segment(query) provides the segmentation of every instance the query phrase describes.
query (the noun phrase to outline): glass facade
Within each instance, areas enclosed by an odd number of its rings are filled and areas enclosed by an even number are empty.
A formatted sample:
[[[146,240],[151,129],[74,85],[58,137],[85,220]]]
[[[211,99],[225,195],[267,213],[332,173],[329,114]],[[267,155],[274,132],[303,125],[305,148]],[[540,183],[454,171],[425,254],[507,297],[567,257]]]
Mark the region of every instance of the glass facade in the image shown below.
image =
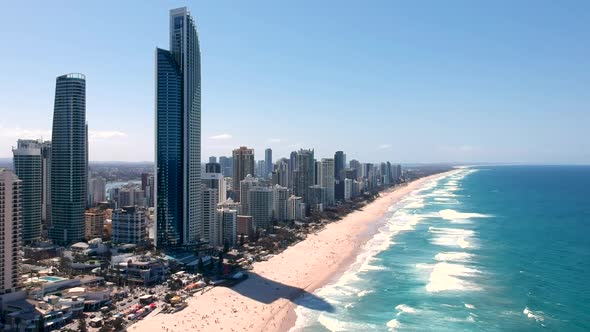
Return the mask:
[[[24,243],[30,243],[40,239],[41,234],[42,216],[43,190],[43,163],[41,149],[42,142],[34,140],[19,140],[17,144],[17,148],[13,150],[14,169],[16,174],[22,182],[22,239]]]
[[[201,157],[201,86],[200,53],[197,31],[193,20],[185,7],[170,11],[170,50],[156,49],[156,205],[157,223],[156,245],[161,246],[175,246],[195,243],[200,240],[203,230],[201,210],[201,191],[200,187]]]
[[[51,216],[52,226],[49,230],[49,236],[56,244],[67,245],[84,239],[84,217],[86,201],[87,179],[87,140],[85,86],[86,81],[83,74],[69,74],[57,77],[53,122],[51,160]]]

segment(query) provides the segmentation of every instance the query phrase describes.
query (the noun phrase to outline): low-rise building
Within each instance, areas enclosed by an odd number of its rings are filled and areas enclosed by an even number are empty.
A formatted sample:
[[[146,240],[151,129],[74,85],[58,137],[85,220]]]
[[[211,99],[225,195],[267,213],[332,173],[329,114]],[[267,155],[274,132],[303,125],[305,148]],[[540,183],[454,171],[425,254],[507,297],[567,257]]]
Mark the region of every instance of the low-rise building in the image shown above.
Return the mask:
[[[127,267],[126,269],[128,281],[132,283],[141,284],[145,286],[151,285],[165,280],[165,266],[163,262],[157,260],[151,259],[145,259],[143,260],[134,261],[127,263]]]
[[[97,238],[102,238],[103,234],[103,230],[106,219],[106,212],[104,209],[96,208],[91,208],[85,212],[85,237],[87,240]]]

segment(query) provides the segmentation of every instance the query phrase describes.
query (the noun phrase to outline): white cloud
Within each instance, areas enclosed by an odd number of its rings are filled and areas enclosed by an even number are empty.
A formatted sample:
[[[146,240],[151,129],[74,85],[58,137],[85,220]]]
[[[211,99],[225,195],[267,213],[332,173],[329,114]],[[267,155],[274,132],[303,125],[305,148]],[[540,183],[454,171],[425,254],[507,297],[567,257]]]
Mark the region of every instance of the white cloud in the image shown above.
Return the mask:
[[[268,141],[272,143],[280,143],[281,141],[281,139],[279,138],[270,138]]]
[[[393,146],[390,144],[381,144],[376,148],[381,149],[389,149]]]
[[[51,140],[51,130],[35,129],[27,129],[18,127],[12,128],[6,128],[0,125],[0,136],[3,137],[17,139],[37,139],[42,138],[47,140]]]
[[[119,131],[109,131],[93,130],[89,130],[88,137],[89,135],[89,141],[92,141],[107,140],[125,137],[127,136],[127,134],[123,132]]]
[[[208,137],[213,140],[224,140],[231,139],[233,136],[230,134],[225,133],[221,134]]]

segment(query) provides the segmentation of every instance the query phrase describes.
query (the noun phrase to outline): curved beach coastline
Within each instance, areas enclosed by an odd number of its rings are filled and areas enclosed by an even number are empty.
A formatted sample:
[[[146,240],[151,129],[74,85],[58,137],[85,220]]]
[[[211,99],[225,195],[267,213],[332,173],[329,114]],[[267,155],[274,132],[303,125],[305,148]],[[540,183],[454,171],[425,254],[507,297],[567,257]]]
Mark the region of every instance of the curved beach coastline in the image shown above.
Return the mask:
[[[320,306],[329,310],[330,304],[313,295],[314,291],[339,277],[354,261],[365,243],[377,233],[378,229],[385,221],[383,215],[395,204],[412,192],[419,189],[427,182],[446,176],[448,172],[419,179],[404,186],[382,192],[380,197],[360,210],[353,212],[339,221],[328,224],[325,228],[316,234],[310,234],[307,238],[265,262],[255,263],[249,279],[232,288],[218,287],[190,299],[187,308],[175,314],[152,314],[128,329],[134,331],[287,331],[294,326],[297,318],[294,310],[297,305],[294,301],[303,296],[311,297],[315,306]]]

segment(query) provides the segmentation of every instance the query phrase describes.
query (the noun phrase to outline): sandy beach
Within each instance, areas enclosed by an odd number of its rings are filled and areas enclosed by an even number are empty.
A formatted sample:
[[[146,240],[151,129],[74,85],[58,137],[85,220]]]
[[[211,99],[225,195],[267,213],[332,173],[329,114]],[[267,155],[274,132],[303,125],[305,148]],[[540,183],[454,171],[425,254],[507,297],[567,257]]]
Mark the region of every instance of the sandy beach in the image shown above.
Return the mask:
[[[194,331],[288,331],[296,322],[295,305],[292,301],[303,295],[313,296],[312,292],[339,276],[354,260],[358,252],[370,237],[376,233],[379,225],[384,222],[382,217],[389,207],[430,179],[442,176],[437,174],[382,193],[380,197],[360,210],[351,213],[341,220],[330,224],[316,234],[311,234],[304,240],[266,261],[255,263],[249,279],[232,288],[218,287],[189,299],[188,307],[176,314],[152,314],[129,328],[130,331],[165,331],[169,332]],[[317,298],[318,306],[330,305]]]

